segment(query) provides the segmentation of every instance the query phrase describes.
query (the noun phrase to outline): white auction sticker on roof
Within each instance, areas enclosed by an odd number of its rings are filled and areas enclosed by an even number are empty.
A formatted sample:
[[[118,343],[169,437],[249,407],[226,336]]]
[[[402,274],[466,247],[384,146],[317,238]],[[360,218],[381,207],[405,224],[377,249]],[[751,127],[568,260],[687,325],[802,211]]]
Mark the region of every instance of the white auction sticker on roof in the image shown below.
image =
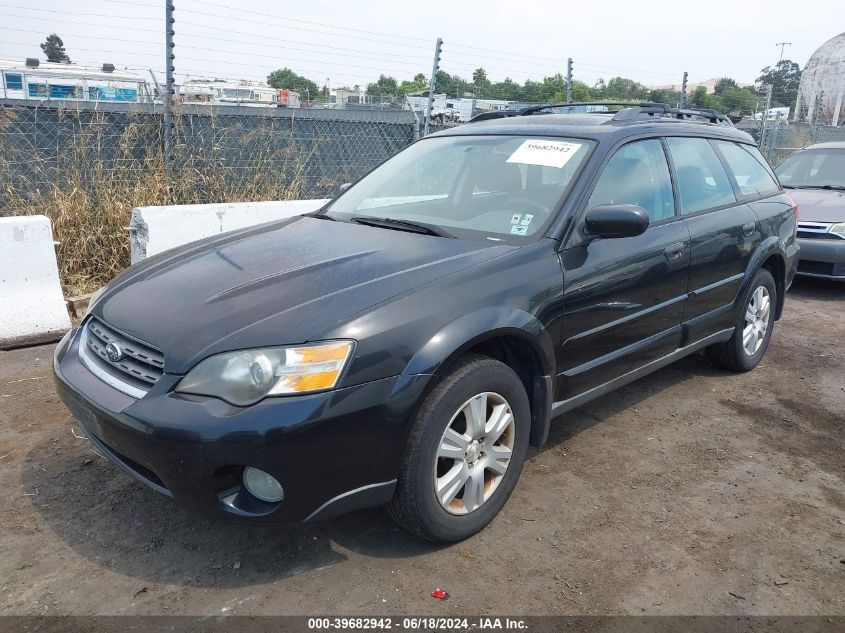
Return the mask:
[[[514,163],[545,166],[558,168],[562,168],[583,145],[578,143],[537,139],[528,139],[521,144],[506,161],[510,163]]]

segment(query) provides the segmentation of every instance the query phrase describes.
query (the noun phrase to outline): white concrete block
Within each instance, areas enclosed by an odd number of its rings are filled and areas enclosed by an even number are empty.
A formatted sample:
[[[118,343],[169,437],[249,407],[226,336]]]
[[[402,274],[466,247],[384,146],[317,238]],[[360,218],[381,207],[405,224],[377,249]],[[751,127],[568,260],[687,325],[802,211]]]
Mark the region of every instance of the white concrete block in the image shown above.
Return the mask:
[[[71,324],[60,283],[50,220],[45,215],[18,217],[0,217],[0,311],[0,349],[8,348],[26,344],[56,340],[70,328]]]
[[[184,244],[229,231],[312,212],[323,206],[327,199],[309,200],[277,201],[140,207],[133,210],[130,225],[131,251],[131,263],[137,263],[145,258]]]

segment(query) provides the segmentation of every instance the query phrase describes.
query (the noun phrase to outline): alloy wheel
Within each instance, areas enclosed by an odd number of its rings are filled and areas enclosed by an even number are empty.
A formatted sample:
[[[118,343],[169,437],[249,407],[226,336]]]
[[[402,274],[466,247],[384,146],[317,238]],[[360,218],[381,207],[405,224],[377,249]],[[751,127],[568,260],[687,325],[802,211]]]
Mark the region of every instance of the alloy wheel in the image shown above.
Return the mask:
[[[435,494],[441,506],[450,514],[463,515],[475,511],[490,499],[501,482],[510,463],[513,451],[516,426],[511,406],[503,396],[493,392],[486,392],[475,395],[465,402],[452,417],[440,440],[435,461]]]
[[[770,311],[770,295],[768,289],[764,286],[759,286],[752,294],[745,312],[743,334],[743,348],[748,356],[754,356],[763,344],[769,325]]]

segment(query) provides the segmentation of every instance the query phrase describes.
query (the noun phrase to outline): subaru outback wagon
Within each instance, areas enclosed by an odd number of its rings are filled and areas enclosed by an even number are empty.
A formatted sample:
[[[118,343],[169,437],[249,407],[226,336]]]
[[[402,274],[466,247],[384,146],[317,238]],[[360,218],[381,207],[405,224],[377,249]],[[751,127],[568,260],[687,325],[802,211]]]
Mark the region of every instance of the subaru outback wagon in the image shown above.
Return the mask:
[[[765,352],[797,264],[796,208],[748,136],[719,114],[648,104],[606,113],[568,114],[553,105],[483,117],[416,142],[355,183],[318,212],[221,235],[163,253],[121,273],[92,304],[88,317],[57,346],[54,363],[58,392],[97,449],[141,483],[202,513],[268,523],[309,522],[364,507],[384,505],[398,523],[425,539],[453,542],[478,532],[500,511],[515,487],[529,446],[542,447],[555,417],[700,349],[724,368],[740,371],[755,368]]]

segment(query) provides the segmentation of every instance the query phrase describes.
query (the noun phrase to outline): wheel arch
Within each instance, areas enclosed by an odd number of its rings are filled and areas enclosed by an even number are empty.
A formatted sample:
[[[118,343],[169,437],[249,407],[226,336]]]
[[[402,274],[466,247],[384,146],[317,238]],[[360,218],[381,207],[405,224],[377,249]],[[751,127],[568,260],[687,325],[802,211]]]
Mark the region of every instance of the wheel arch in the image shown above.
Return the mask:
[[[746,270],[745,278],[737,296],[742,297],[750,284],[755,273],[762,268],[769,271],[774,279],[777,292],[777,301],[775,307],[775,320],[779,320],[782,314],[786,291],[786,264],[787,260],[786,251],[781,241],[776,237],[771,237],[762,242],[750,260]]]
[[[548,332],[534,316],[523,310],[504,308],[488,308],[464,316],[449,323],[431,337],[410,360],[403,374],[436,374],[452,362],[469,353],[476,353],[494,358],[510,367],[522,381],[528,395],[531,409],[531,430],[530,443],[534,446],[541,446],[547,438],[551,416],[553,377],[555,373],[554,360],[554,345]]]

